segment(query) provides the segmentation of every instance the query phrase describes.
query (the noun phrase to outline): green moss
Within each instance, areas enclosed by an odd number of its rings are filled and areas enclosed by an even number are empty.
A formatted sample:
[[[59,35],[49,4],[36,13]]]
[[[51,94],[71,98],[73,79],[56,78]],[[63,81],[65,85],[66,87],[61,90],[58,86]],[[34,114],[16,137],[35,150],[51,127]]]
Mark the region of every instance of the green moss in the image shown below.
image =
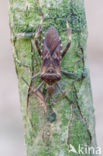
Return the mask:
[[[49,100],[47,104],[47,113],[45,112],[43,103],[39,100],[37,96],[33,94],[28,95],[28,86],[21,80],[22,75],[30,85],[35,89],[41,81],[40,77],[37,77],[35,80],[31,81],[31,76],[36,73],[40,71],[41,59],[37,52],[36,48],[31,46],[31,39],[33,42],[33,38],[36,29],[42,17],[42,12],[45,16],[43,24],[39,37],[38,36],[40,47],[43,37],[43,32],[47,33],[46,32],[48,28],[52,25],[56,28],[59,33],[64,49],[67,44],[68,40],[68,36],[66,30],[66,19],[68,20],[72,33],[72,43],[70,49],[65,56],[62,61],[61,68],[65,70],[75,72],[78,77],[84,68],[88,68],[87,65],[85,50],[86,45],[87,33],[86,19],[85,16],[83,0],[70,1],[66,0],[55,0],[57,1],[49,0],[42,0],[40,4],[39,1],[29,0],[26,1],[22,0],[10,0],[10,14],[9,12],[10,20],[11,36],[13,43],[15,49],[13,54],[14,56],[15,64],[19,82],[19,87],[21,106],[21,110],[24,118],[25,126],[25,139],[27,150],[27,155],[30,156],[69,156],[67,155],[73,156],[74,154],[69,153],[69,144],[74,145],[77,149],[79,144],[96,145],[94,127],[94,118],[90,85],[89,76],[84,79],[75,82],[74,87],[72,84],[73,80],[63,75],[59,82],[62,89],[64,91],[70,86],[72,85],[72,87],[66,94],[69,100],[64,96],[55,104]],[[56,118],[55,122],[50,122],[47,117],[54,112],[56,113]],[[56,98],[60,96],[60,93],[56,90],[53,96]],[[44,85],[41,91],[46,95],[46,90]],[[90,133],[94,140],[90,141]],[[83,47],[84,53],[80,52]],[[87,126],[85,122],[85,117],[88,124]]]
[[[75,32],[81,32],[86,30],[86,20],[85,13],[83,5],[83,0],[81,0],[75,1],[71,0],[70,5],[70,7],[69,12],[70,10],[69,15],[69,23],[71,23],[72,31]]]

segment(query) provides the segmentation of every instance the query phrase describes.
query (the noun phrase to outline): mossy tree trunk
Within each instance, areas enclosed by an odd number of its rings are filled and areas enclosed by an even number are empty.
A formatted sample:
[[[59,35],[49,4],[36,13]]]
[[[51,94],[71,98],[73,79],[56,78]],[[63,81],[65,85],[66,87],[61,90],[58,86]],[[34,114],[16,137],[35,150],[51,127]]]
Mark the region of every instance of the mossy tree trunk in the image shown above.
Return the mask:
[[[85,49],[86,48],[87,32],[86,20],[85,16],[84,1],[82,0],[16,0],[9,0],[9,15],[10,19],[11,39],[14,48],[13,53],[18,80],[19,90],[20,95],[21,109],[24,121],[25,133],[25,140],[27,152],[27,156],[72,156],[76,154],[72,152],[69,153],[69,145],[71,144],[78,151],[79,143],[82,147],[89,146],[96,146],[95,129],[95,124],[94,111],[92,99],[91,89],[86,56]],[[22,75],[33,89],[42,81],[39,77],[34,80],[31,80],[32,75],[40,71],[41,61],[40,57],[37,52],[35,45],[35,43],[33,47],[33,38],[35,34],[35,31],[40,22],[43,15],[44,15],[44,20],[42,28],[39,36],[40,46],[43,38],[49,26],[53,25],[58,31],[62,41],[63,46],[63,50],[68,41],[68,37],[66,31],[66,18],[68,21],[71,29],[72,39],[72,43],[70,49],[65,56],[62,61],[61,68],[68,71],[75,72],[77,76],[85,70],[87,73],[84,78],[77,80],[71,79],[66,76],[62,75],[62,79],[58,82],[64,91],[70,86],[72,86],[68,90],[65,97],[60,98],[55,104],[51,101],[47,102],[40,100],[45,97],[46,91],[45,86],[46,85],[42,86],[41,92],[37,91],[38,97],[33,93],[27,94],[30,92],[30,88],[26,85],[22,79]],[[54,111],[56,115],[56,119],[53,123],[49,118],[53,111]],[[56,98],[61,95],[60,94],[57,87],[53,96]]]

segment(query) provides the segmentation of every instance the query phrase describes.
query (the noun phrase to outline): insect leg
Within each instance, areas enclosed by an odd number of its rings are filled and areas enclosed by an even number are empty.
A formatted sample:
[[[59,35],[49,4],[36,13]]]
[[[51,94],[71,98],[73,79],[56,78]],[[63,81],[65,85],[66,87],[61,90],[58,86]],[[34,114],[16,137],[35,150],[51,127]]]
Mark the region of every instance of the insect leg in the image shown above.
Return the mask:
[[[59,88],[60,93],[64,94],[63,93],[63,92],[58,82],[56,83],[58,90]]]
[[[37,90],[33,89],[23,77],[22,76],[22,80],[26,83],[29,88],[36,96],[40,98],[40,100],[44,102],[44,100],[37,92]]]
[[[36,92],[37,90],[34,90],[22,76],[22,79],[26,84],[29,88],[28,91],[28,97],[29,95],[29,90],[31,90],[43,103],[44,110],[46,113],[46,108],[45,101],[43,97],[44,96],[40,96],[42,95],[38,92]],[[32,129],[33,129],[33,127],[32,123],[29,118],[29,116],[28,119],[28,120],[30,124]],[[26,110],[28,116],[28,104],[29,104],[27,101]],[[38,89],[41,87],[39,85]]]
[[[80,80],[86,77],[88,72],[86,66],[85,68],[84,54],[83,47],[82,49],[79,45],[82,55],[83,56],[79,56],[81,57],[75,62],[74,71],[73,72],[61,70],[61,74],[62,73],[72,79],[75,79]],[[76,67],[80,61],[82,61],[83,67],[82,66],[82,71],[80,72],[76,72]]]
[[[62,73],[67,76],[71,79],[75,79],[80,80],[86,77],[87,75],[87,69],[86,68],[81,72],[76,73],[78,72],[72,72],[61,70]]]
[[[36,89],[35,87],[35,92],[36,92],[41,88],[44,83],[44,81],[42,81]],[[32,91],[32,90],[28,93],[29,95]]]
[[[48,93],[47,95],[46,93],[45,101],[46,103],[49,97]]]
[[[52,96],[52,99],[55,104],[56,102],[56,98],[55,100],[54,96]]]
[[[41,74],[40,73],[40,72],[32,76],[32,79],[34,79]]]
[[[71,44],[71,32],[69,26],[68,21],[66,21],[67,31],[67,35],[68,33],[69,40],[66,46],[66,47],[62,53],[62,59],[64,57],[69,48]]]
[[[34,40],[37,50],[40,56],[41,56],[41,51],[38,40],[37,38],[39,33],[41,29],[41,27],[43,23],[44,16],[43,15],[40,23],[37,28],[35,33]]]
[[[69,96],[66,96],[66,92],[68,92],[71,88],[71,86],[70,86],[64,91],[62,90],[58,82],[57,84],[56,84],[61,94],[56,100],[56,102],[64,96],[65,96],[65,97],[71,104],[71,100],[67,97]]]
[[[35,90],[35,92],[41,88],[44,83],[44,82],[43,80]]]

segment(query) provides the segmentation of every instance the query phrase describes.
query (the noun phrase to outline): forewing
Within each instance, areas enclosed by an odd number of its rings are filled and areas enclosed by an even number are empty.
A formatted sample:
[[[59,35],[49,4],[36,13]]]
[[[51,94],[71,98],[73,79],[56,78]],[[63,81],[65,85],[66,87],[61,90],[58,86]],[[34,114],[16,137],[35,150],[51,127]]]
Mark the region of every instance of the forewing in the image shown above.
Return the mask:
[[[50,51],[50,52],[54,50],[58,44],[59,38],[59,36],[57,31],[52,25],[48,30],[45,37],[45,41],[47,46]]]
[[[46,66],[50,63],[50,53],[48,48],[47,47],[45,40],[44,39],[43,47],[42,58],[42,62],[43,64],[41,65]]]
[[[54,65],[56,68],[57,66],[60,67],[61,55],[60,50],[61,52],[61,45],[59,41],[58,45],[55,50],[52,56]]]

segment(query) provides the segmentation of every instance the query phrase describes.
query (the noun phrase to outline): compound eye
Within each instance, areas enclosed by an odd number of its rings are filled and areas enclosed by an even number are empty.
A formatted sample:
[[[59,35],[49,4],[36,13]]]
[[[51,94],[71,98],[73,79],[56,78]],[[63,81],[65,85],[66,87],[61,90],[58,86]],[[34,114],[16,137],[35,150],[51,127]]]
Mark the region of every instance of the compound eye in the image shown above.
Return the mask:
[[[50,73],[50,70],[48,70],[47,73]]]
[[[55,71],[53,70],[48,70],[47,73],[55,73]]]

